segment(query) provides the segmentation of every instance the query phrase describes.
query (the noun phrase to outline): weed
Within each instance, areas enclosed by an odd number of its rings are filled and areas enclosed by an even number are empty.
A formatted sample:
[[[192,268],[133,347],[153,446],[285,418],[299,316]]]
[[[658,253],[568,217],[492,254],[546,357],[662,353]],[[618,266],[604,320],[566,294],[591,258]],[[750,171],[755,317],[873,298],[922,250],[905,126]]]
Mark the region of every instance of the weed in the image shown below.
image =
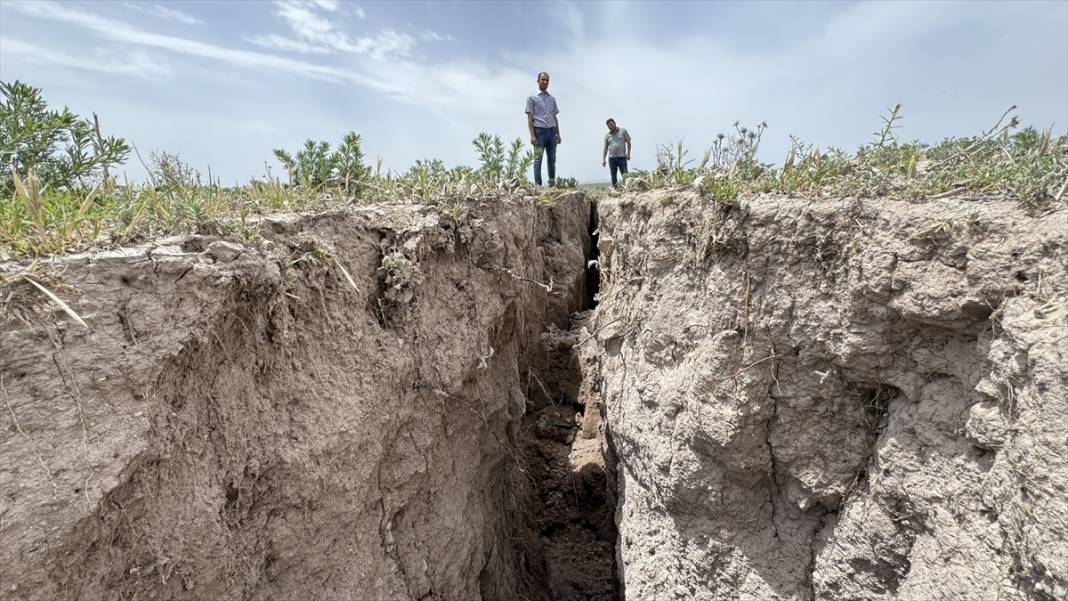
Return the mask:
[[[336,184],[347,193],[358,193],[370,176],[370,168],[363,164],[363,156],[360,136],[354,132],[348,132],[337,149],[331,152],[329,143],[325,141],[306,140],[304,145],[294,156],[282,149],[274,149],[274,154],[286,170],[289,177],[289,184],[314,189]]]
[[[973,234],[983,233],[988,227],[981,221],[979,209],[975,209],[968,214],[966,218],[966,227],[968,231]]]
[[[495,184],[506,184],[515,185],[525,178],[525,174],[532,165],[534,160],[534,155],[531,150],[523,151],[524,146],[523,141],[519,138],[514,139],[509,148],[506,159],[503,143],[499,136],[491,136],[483,131],[472,142],[479,157],[480,164],[477,175],[488,182]]]
[[[910,240],[936,240],[950,238],[956,225],[951,221],[938,221],[921,227],[912,232],[909,237]]]
[[[547,188],[540,192],[536,200],[537,206],[544,208],[550,208],[554,207],[559,196],[557,192],[551,188]]]
[[[414,298],[413,289],[422,279],[421,275],[413,263],[400,252],[394,252],[383,256],[378,272],[382,278],[385,287],[384,292],[384,298],[387,302],[387,307],[406,304]],[[383,299],[379,299],[380,306]]]
[[[352,287],[359,290],[351,276],[338,260],[334,251],[319,241],[313,238],[302,236],[288,252],[278,253],[282,279],[287,296],[297,298],[290,292],[300,279],[300,271],[307,267],[316,267],[330,270],[335,266]]]
[[[451,217],[456,222],[460,222],[466,219],[468,211],[464,204],[458,201],[454,201],[445,209],[445,213]]]
[[[681,142],[657,147],[658,168],[651,172],[632,171],[627,190],[685,186],[700,182],[699,188],[718,197],[731,197],[731,187],[723,187],[718,195],[708,188],[726,183],[741,193],[774,193],[805,197],[845,196],[935,199],[965,192],[986,192],[1016,199],[1024,210],[1036,211],[1063,200],[1068,186],[1068,136],[1054,138],[1050,129],[1040,132],[1030,127],[1013,134],[1020,120],[1012,114],[1013,106],[991,128],[972,138],[948,139],[934,146],[916,142],[901,142],[896,134],[904,117],[899,103],[881,117],[883,124],[870,143],[850,154],[838,148],[821,149],[792,136],[788,154],[780,166],[759,163],[755,157],[767,123],[751,130],[735,122],[733,135],[720,133],[695,166]]]
[[[41,90],[16,80],[10,83],[0,82],[0,195],[9,197],[13,188],[13,175],[17,174],[27,178],[32,174],[38,177],[42,190],[84,190],[108,179],[108,167],[123,163],[130,153],[130,147],[122,138],[102,137],[96,115],[92,122],[79,117],[65,108],[61,111],[50,110],[42,97]]]
[[[398,251],[384,256],[382,260],[379,270],[390,276],[398,276],[411,267],[411,261]]]

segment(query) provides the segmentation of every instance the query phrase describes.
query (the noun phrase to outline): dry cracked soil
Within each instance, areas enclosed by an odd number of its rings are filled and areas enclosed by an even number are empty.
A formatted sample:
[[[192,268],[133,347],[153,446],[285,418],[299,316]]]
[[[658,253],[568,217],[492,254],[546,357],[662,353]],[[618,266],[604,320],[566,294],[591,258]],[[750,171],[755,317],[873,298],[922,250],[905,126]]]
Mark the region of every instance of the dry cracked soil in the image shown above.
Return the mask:
[[[430,601],[893,600],[1052,601],[1068,597],[1068,208],[1028,214],[1007,198],[959,197],[922,201],[746,197],[728,204],[682,189],[608,195],[593,203],[581,191],[564,194],[549,208],[522,194],[470,205],[462,219],[427,206],[394,205],[262,218],[257,247],[208,235],[177,236],[119,248],[0,266],[0,592],[11,601],[214,600]],[[67,303],[60,308],[30,278]]]

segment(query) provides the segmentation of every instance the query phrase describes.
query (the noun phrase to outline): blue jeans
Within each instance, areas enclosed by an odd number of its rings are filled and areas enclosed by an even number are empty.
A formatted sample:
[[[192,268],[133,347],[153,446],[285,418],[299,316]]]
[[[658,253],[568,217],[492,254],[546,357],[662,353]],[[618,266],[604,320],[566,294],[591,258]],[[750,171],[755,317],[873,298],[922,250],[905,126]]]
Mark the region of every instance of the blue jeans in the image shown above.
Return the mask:
[[[617,186],[617,171],[625,175],[628,172],[627,167],[627,161],[626,157],[609,157],[608,160],[611,177],[611,182],[613,186]]]
[[[541,169],[542,159],[543,155],[547,155],[548,160],[547,167],[548,177],[550,185],[555,184],[556,174],[556,165],[557,131],[555,127],[549,128],[534,127],[537,142],[537,146],[541,151],[536,150],[534,164],[533,163],[535,185],[542,185]]]

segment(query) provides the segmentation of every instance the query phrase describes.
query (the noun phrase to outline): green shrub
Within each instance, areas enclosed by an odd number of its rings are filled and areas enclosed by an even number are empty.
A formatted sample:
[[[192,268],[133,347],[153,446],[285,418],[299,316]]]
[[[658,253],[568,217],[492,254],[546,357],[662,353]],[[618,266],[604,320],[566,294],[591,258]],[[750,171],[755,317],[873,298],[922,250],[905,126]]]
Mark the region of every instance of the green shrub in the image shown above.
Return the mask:
[[[79,117],[66,108],[61,111],[50,110],[42,97],[41,90],[16,80],[9,83],[0,81],[0,195],[7,197],[14,191],[13,175],[17,174],[24,179],[36,178],[43,190],[71,190],[92,188],[108,175],[108,169],[121,163],[129,156],[130,148],[122,138],[102,137],[95,114],[93,122]]]
[[[304,145],[294,156],[282,149],[274,149],[274,154],[286,170],[288,175],[290,184],[314,189],[336,184],[347,193],[358,192],[370,177],[371,169],[364,164],[360,136],[354,132],[348,132],[337,149],[331,152],[329,143],[325,141],[306,140]]]
[[[523,139],[517,138],[513,140],[506,155],[503,143],[499,136],[492,136],[482,131],[472,142],[478,155],[480,166],[477,171],[478,176],[489,182],[496,183],[502,183],[507,182],[514,185],[526,181],[526,173],[533,164],[534,156],[533,152],[529,150],[524,151]]]

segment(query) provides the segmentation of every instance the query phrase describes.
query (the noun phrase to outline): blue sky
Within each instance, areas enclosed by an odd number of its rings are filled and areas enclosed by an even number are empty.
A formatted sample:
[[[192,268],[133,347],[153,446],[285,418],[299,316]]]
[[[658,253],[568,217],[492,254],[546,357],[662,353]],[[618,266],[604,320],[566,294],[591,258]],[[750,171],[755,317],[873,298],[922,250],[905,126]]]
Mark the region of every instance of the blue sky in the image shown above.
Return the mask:
[[[1008,2],[599,3],[595,2],[524,3],[279,1],[275,2],[58,2],[1,0],[0,5],[0,80],[19,79],[43,88],[47,101],[86,115],[96,110],[106,131],[134,142],[145,157],[153,150],[169,150],[233,183],[264,175],[266,161],[278,173],[271,148],[295,149],[308,136],[336,143],[347,130],[362,134],[366,155],[400,171],[418,159],[440,158],[450,165],[476,162],[470,141],[480,131],[527,138],[523,105],[541,69],[552,73],[550,91],[558,98],[563,142],[559,150],[558,172],[588,182],[608,180],[599,162],[605,119],[611,116],[630,131],[635,145],[632,167],[647,168],[655,163],[655,145],[682,139],[695,155],[738,119],[744,124],[769,123],[760,158],[780,163],[793,134],[822,147],[834,145],[852,149],[870,139],[888,105],[903,103],[902,138],[936,142],[947,136],[973,135],[988,127],[1013,103],[1024,122],[1064,133],[1068,120],[1068,1]],[[135,159],[127,168],[132,178],[143,174]]]

